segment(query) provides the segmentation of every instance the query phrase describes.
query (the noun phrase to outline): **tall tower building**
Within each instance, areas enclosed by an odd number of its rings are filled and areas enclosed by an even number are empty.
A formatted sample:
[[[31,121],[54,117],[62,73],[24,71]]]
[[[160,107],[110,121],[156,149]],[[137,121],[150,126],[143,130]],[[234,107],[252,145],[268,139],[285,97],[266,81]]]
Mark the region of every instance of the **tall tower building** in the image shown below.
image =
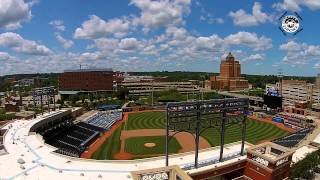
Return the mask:
[[[229,52],[229,53],[225,60],[222,60],[221,64],[220,65],[220,78],[225,78],[227,79],[240,77],[241,73],[241,66],[239,62],[240,61],[235,61],[235,59],[233,55]]]
[[[235,60],[235,57],[229,52],[225,59],[221,61],[220,68],[220,75],[218,76],[211,76],[209,81],[206,81],[206,87],[210,89],[223,90],[240,90],[247,89],[248,87],[248,81],[241,77],[241,66],[239,62],[240,61]]]

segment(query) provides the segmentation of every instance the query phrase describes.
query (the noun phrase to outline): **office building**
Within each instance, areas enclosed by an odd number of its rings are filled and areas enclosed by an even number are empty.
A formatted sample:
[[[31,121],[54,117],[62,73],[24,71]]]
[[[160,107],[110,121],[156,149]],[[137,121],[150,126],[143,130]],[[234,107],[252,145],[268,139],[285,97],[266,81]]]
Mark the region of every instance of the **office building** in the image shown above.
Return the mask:
[[[86,92],[107,91],[112,91],[113,89],[114,78],[114,74],[112,69],[82,69],[78,70],[67,70],[60,74],[59,79],[59,90],[62,91],[77,91]]]
[[[249,88],[248,81],[241,77],[241,66],[239,62],[240,61],[235,60],[235,57],[230,53],[229,53],[226,58],[226,59],[221,61],[220,68],[220,75],[218,76],[211,76],[209,80],[205,82],[205,86],[207,89],[224,90],[230,90],[228,91],[239,90],[247,89]]]
[[[153,92],[162,91],[172,90],[173,89],[178,91],[182,93],[195,93],[200,91],[200,90],[199,86],[195,85],[193,81],[183,82],[169,82],[166,77],[141,76],[134,76],[126,75],[124,79],[124,81],[122,81],[121,86],[127,88],[129,91],[129,95],[145,96],[149,95]]]

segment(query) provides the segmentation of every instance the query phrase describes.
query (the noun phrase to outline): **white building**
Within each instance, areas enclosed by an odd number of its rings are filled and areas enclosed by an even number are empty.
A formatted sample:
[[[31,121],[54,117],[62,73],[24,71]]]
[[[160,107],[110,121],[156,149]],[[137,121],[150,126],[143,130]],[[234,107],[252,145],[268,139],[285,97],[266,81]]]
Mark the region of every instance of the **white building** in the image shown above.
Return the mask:
[[[25,87],[34,85],[34,79],[20,79],[22,80],[18,80],[16,86]]]
[[[174,89],[182,93],[192,93],[199,92],[200,90],[199,86],[194,84],[196,83],[191,81],[185,82],[171,82],[167,81],[166,77],[162,77],[142,76],[126,76],[121,84],[122,87],[126,87],[129,91],[130,96],[131,95],[142,95],[140,96],[150,95],[152,92],[163,91]]]
[[[316,103],[320,103],[320,88],[313,84],[298,80],[282,80],[282,83],[271,84],[267,84],[266,87],[266,92],[268,88],[273,88],[279,90],[279,91],[283,98],[283,104],[286,105],[294,105],[295,102],[303,102]]]

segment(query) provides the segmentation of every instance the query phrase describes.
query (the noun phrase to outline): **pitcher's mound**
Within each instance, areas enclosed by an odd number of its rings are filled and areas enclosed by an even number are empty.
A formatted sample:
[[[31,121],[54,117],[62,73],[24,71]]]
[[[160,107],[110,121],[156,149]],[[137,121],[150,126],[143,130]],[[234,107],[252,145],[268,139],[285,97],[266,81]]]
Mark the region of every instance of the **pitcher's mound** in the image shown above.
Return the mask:
[[[112,157],[116,160],[130,160],[134,158],[134,155],[133,155],[129,153],[124,152],[120,152],[116,154]]]
[[[156,146],[156,144],[154,143],[145,143],[144,146],[148,148],[152,148]]]

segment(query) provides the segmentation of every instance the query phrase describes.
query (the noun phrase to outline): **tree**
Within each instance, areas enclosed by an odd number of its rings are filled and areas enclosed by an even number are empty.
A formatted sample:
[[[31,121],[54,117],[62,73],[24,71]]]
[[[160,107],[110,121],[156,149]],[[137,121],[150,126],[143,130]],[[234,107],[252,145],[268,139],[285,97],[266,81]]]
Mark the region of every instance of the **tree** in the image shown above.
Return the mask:
[[[123,87],[122,87],[119,89],[118,90],[116,94],[116,97],[121,100],[125,100],[129,93],[129,90],[127,88]]]
[[[292,166],[292,173],[291,178],[294,179],[313,179],[314,177],[314,171],[320,164],[320,150],[318,150],[308,155],[302,160],[298,162]]]
[[[79,100],[79,96],[74,94],[72,94],[69,98],[71,102],[73,105]]]

